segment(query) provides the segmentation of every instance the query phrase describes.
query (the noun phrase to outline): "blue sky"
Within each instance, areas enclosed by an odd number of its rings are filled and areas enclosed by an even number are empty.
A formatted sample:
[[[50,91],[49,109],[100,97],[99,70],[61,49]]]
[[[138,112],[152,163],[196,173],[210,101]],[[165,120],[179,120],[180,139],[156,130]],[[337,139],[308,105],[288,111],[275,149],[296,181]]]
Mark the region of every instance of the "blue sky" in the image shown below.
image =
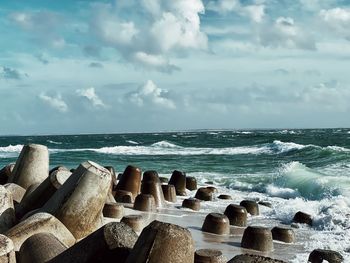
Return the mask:
[[[157,0],[77,1],[2,0],[0,7],[0,134],[41,134],[131,132],[200,129],[210,129],[350,127],[350,0]]]

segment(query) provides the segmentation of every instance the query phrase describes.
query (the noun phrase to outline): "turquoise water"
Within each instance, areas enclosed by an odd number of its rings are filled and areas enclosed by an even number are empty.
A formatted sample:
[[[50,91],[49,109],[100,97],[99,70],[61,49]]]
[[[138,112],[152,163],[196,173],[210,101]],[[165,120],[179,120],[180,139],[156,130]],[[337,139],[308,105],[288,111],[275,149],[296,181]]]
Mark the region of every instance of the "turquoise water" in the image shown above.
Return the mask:
[[[36,143],[47,145],[50,150],[50,166],[63,165],[73,168],[85,160],[92,160],[104,165],[112,165],[121,173],[127,164],[133,164],[140,167],[144,170],[152,169],[166,175],[176,169],[205,178],[234,189],[262,192],[274,196],[288,197],[299,196],[312,200],[348,193],[350,184],[350,129],[319,129],[315,130],[278,130],[222,131],[181,132],[163,133],[129,134],[77,135],[6,137],[0,137],[0,166],[15,161],[23,144]]]
[[[313,130],[258,130],[236,131],[201,131],[139,134],[68,135],[52,136],[0,136],[0,167],[15,161],[24,144],[35,143],[47,145],[50,152],[50,168],[61,164],[73,169],[86,160],[91,160],[103,165],[113,165],[119,173],[129,164],[139,166],[143,171],[153,169],[163,176],[170,176],[173,170],[177,169],[197,178],[200,183],[211,181],[224,192],[232,195],[235,201],[245,198],[268,201],[273,204],[273,209],[262,209],[261,215],[257,220],[271,226],[277,222],[290,224],[294,214],[298,211],[303,211],[313,215],[314,223],[312,228],[301,226],[301,231],[308,241],[302,243],[306,253],[297,255],[291,262],[305,262],[310,251],[317,248],[333,249],[342,253],[346,261],[350,263],[350,129],[317,129]],[[206,204],[208,211],[223,211],[227,203],[218,200]]]

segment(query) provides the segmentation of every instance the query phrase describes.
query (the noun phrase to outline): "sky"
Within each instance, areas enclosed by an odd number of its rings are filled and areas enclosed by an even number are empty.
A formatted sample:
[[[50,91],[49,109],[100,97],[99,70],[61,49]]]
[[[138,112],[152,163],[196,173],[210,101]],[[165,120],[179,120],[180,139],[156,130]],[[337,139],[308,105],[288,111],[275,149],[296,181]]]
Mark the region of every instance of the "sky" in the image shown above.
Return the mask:
[[[0,134],[60,134],[138,132],[205,129],[300,128],[350,127],[350,0],[118,0],[114,1],[62,0],[0,0]]]

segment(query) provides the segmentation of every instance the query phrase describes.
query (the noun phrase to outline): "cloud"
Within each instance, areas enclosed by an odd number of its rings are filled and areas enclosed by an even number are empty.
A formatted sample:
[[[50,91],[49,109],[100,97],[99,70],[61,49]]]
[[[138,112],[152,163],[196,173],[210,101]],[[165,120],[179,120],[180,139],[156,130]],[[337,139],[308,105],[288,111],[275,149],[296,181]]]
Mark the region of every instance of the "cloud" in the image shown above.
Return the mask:
[[[85,98],[96,108],[106,108],[107,106],[99,97],[95,92],[95,91],[94,87],[93,87],[86,89],[82,89],[76,90],[76,93],[80,96]]]
[[[56,110],[60,112],[64,113],[68,111],[68,106],[64,100],[62,98],[60,94],[59,94],[55,97],[51,96],[53,97],[47,95],[43,93],[42,92],[39,96],[39,97],[43,102],[51,107]]]
[[[296,49],[315,50],[316,48],[315,42],[311,35],[310,35],[295,23],[294,19],[290,17],[278,17],[272,25],[267,24],[260,28],[259,35],[259,39],[260,43],[264,46],[273,47],[284,47],[292,49]]]
[[[22,76],[28,76],[27,74],[23,74],[19,71],[15,69],[8,67],[0,67],[0,77],[4,78],[2,79],[13,80],[20,80],[24,77]]]
[[[115,48],[120,54],[124,60],[146,68],[169,73],[179,68],[170,62],[171,58],[180,54],[182,55],[192,50],[207,50],[208,42],[206,34],[201,31],[199,15],[204,13],[204,6],[201,0],[186,0],[168,1],[144,0],[140,2],[144,7],[143,12],[139,12],[135,15],[135,9],[139,8],[139,1],[131,1],[127,3],[124,1],[119,1],[115,6],[106,4],[94,4],[94,15],[90,25],[90,30],[100,41],[102,46]],[[126,12],[131,14],[129,16],[125,17]]]
[[[216,1],[209,1],[207,5],[206,6],[207,10],[213,11],[218,13],[222,15],[226,15],[230,13],[235,13],[239,15],[244,17],[248,17],[251,21],[258,23],[262,22],[265,15],[265,5],[263,4],[244,5],[238,0],[220,0]]]
[[[326,9],[321,10],[319,14],[324,23],[333,31],[347,39],[350,40],[350,26],[349,28],[350,20],[350,8],[342,8],[338,7],[336,8],[325,10]]]
[[[101,48],[93,45],[87,45],[83,47],[83,52],[86,56],[91,57],[99,58],[101,55]]]
[[[98,62],[91,62],[89,65],[89,67],[94,68],[103,68],[103,64],[102,64]]]
[[[156,106],[157,107],[168,109],[175,109],[176,107],[175,103],[169,98],[168,97],[168,92],[157,87],[155,83],[151,80],[148,80],[145,84],[141,86],[135,91],[128,94],[127,95],[127,99],[128,97],[129,101],[140,107]]]

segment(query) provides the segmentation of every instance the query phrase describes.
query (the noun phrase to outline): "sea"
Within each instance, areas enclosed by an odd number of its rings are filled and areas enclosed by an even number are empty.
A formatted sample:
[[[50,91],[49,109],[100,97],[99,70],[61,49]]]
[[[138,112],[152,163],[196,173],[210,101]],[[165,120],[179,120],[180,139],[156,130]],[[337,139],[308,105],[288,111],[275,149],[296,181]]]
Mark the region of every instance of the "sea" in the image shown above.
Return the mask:
[[[308,234],[308,240],[303,243],[305,254],[298,255],[290,262],[305,262],[308,253],[316,248],[331,249],[341,253],[346,262],[350,262],[350,129],[287,129],[283,130],[211,130],[171,132],[109,134],[77,135],[25,136],[0,136],[0,166],[15,162],[24,144],[35,143],[46,145],[50,153],[50,167],[62,165],[75,169],[82,161],[90,160],[106,166],[113,165],[117,172],[121,172],[130,164],[140,167],[143,171],[156,170],[160,176],[170,177],[173,170],[183,171],[188,176],[195,176],[199,183],[211,182],[225,192],[237,196],[243,196],[272,203],[273,209],[265,210],[262,216],[267,219],[273,219],[285,224],[290,224],[294,214],[299,210],[313,215],[314,224],[311,228],[300,225]],[[214,204],[220,207],[220,201]]]

